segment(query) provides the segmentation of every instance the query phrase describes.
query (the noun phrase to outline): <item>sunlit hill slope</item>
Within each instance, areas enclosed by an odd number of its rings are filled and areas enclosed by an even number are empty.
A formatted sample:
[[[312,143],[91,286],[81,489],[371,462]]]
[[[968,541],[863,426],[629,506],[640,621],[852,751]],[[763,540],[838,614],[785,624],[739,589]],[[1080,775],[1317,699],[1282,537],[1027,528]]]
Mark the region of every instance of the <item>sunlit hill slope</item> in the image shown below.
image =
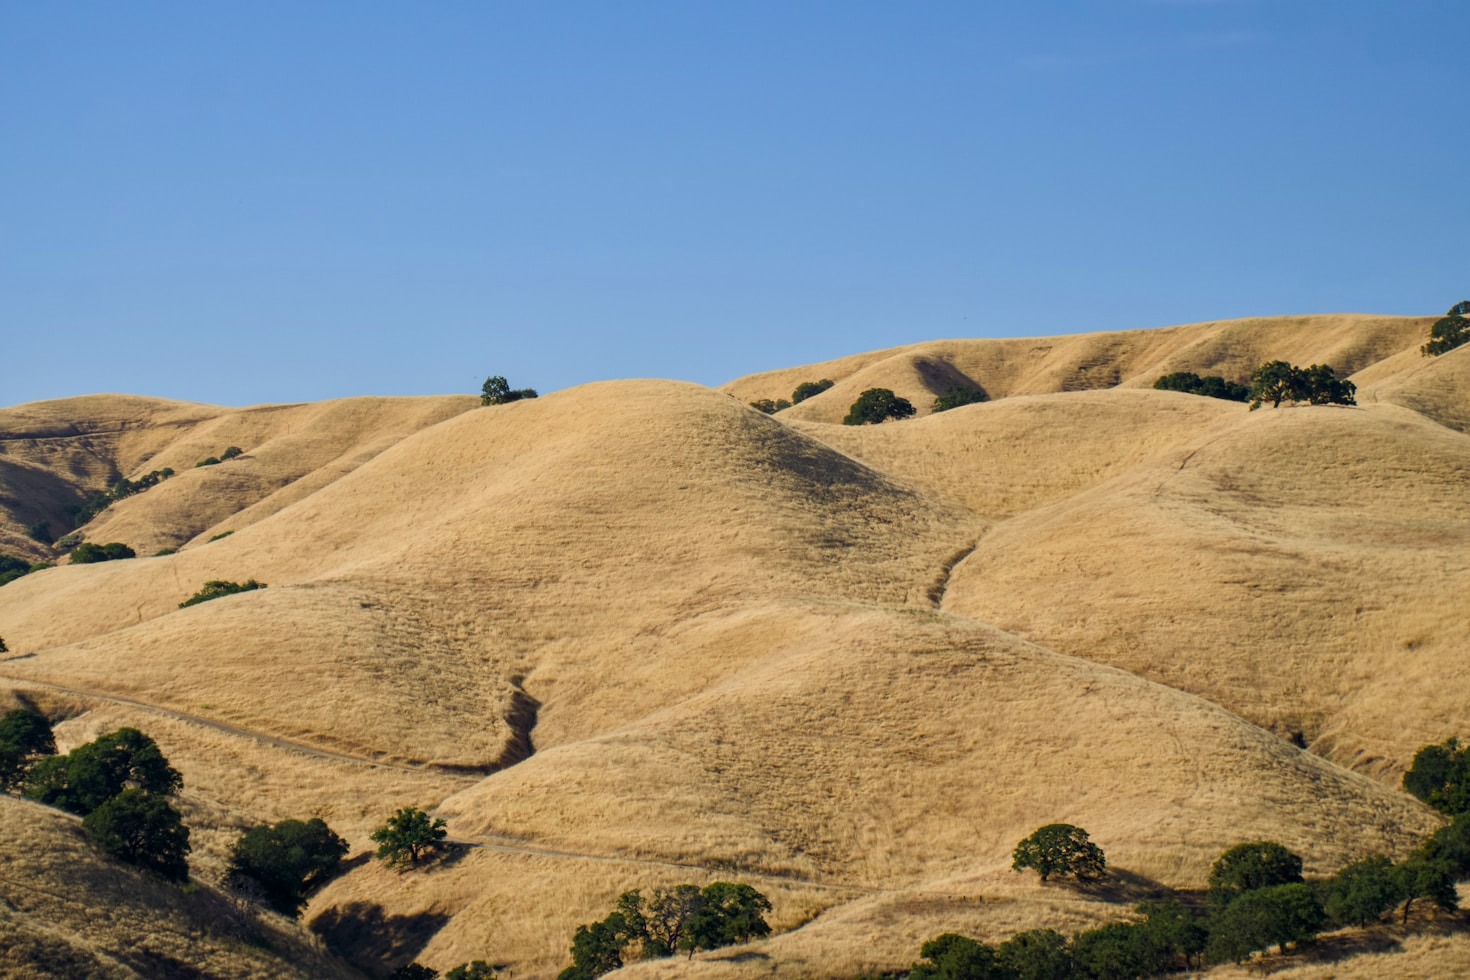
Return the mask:
[[[1456,733],[1470,709],[1460,671],[1469,624],[1470,349],[1420,357],[1430,319],[1321,315],[1030,340],[935,342],[738,379],[719,391],[667,381],[605,382],[484,409],[475,398],[375,399],[238,409],[99,395],[0,410],[0,551],[35,561],[60,557],[25,531],[38,520],[71,531],[67,507],[117,481],[169,466],[175,476],[110,506],[77,530],[88,542],[126,542],[140,558],[44,569],[0,587],[0,689],[55,716],[63,748],[127,723],[151,733],[186,779],[181,808],[195,833],[194,876],[218,883],[233,836],[256,821],[320,815],[364,853],[369,832],[398,806],[419,805],[447,819],[454,850],[430,870],[402,874],[361,859],[311,900],[304,934],[281,927],[272,954],[375,975],[413,959],[442,970],[474,958],[507,965],[516,977],[555,976],[577,925],[604,916],[619,892],[683,882],[748,881],[772,897],[774,936],[747,948],[625,968],[626,975],[837,976],[904,967],[925,939],[952,930],[992,940],[1038,925],[1066,931],[1126,916],[1129,900],[1162,888],[1198,888],[1217,854],[1242,839],[1281,840],[1322,875],[1371,852],[1402,854],[1440,820],[1397,786],[1416,748]],[[1241,404],[1151,389],[1159,374],[1186,369],[1239,379],[1268,359],[1330,364],[1359,383],[1358,407],[1307,406],[1250,412]],[[1085,825],[1118,871],[1115,889],[1074,890],[1011,873],[1010,849],[1039,824]],[[196,932],[162,887],[68,878],[36,854],[61,843],[11,852],[5,878],[114,907],[126,899],[167,934]],[[12,898],[11,926],[127,976],[149,973],[61,913]],[[837,424],[859,392],[888,386],[921,409],[916,419],[860,428]],[[85,850],[68,819],[19,800],[2,800],[9,822]],[[746,405],[824,377],[832,388],[772,417]],[[269,587],[179,609],[206,580],[250,578]],[[930,415],[934,397],[956,383],[985,390],[990,401]],[[1401,955],[1447,968],[1467,955],[1453,936]],[[247,968],[204,951],[187,961],[205,975],[245,975]],[[214,467],[193,464],[233,445],[242,455]]]

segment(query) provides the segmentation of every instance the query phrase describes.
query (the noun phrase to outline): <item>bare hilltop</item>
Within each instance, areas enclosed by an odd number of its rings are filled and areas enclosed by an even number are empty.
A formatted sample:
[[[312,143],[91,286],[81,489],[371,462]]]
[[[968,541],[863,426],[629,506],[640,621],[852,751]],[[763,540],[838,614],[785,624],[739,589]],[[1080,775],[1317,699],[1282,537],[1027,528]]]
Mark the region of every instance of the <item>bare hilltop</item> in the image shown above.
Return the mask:
[[[439,970],[482,959],[514,978],[554,977],[569,964],[572,936],[629,890],[744,881],[771,899],[769,938],[682,958],[629,963],[617,977],[845,977],[905,970],[928,938],[955,932],[993,943],[1030,928],[1076,931],[1127,918],[1141,897],[1198,894],[1219,854],[1240,841],[1277,841],[1302,856],[1309,880],[1375,853],[1401,859],[1445,820],[1400,787],[1417,749],[1467,732],[1470,615],[1470,345],[1433,358],[1419,352],[1436,318],[1322,314],[1032,339],[935,341],[739,378],[718,389],[665,381],[607,381],[485,408],[478,397],[370,398],[240,409],[98,394],[0,409],[0,552],[43,567],[0,587],[0,711],[21,705],[50,717],[62,752],[125,725],[147,732],[184,779],[177,803],[192,836],[191,882],[181,889],[95,852],[74,816],[0,793],[0,976],[382,976],[411,961]],[[254,824],[321,817],[351,846],[343,870],[312,896],[299,922],[249,909],[223,885],[233,841]],[[1470,934],[1447,912],[1410,929],[1363,930],[1272,961],[1281,977],[1438,977],[1470,974]],[[1161,375],[1187,371],[1240,381],[1267,361],[1329,365],[1356,384],[1356,404],[1264,407],[1152,387]],[[1016,842],[1052,822],[1081,825],[1106,852],[1110,878],[1090,888],[1012,871]],[[404,872],[372,859],[371,831],[407,805],[445,820],[449,847],[428,867]],[[915,417],[876,425],[841,424],[856,398],[876,387],[912,402]],[[138,558],[82,564],[64,558],[79,543],[125,543]],[[772,415],[751,408],[816,380],[832,385]],[[181,608],[208,581],[268,586]],[[935,398],[959,387],[984,400],[934,413]],[[95,504],[121,480],[143,489]]]

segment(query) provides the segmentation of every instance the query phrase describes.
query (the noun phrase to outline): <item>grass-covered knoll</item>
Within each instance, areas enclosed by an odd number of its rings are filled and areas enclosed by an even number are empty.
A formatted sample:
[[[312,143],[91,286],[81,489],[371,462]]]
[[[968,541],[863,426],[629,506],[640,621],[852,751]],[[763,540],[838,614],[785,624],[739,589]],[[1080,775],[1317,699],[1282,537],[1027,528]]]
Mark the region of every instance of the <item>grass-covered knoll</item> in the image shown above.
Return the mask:
[[[89,527],[88,541],[126,540],[147,555],[170,545],[146,527],[200,528],[176,555],[46,570],[0,589],[0,635],[23,656],[0,664],[4,683],[71,704],[57,735],[71,747],[127,724],[154,734],[187,781],[180,796],[196,878],[220,882],[243,830],[318,814],[350,845],[349,869],[309,898],[302,920],[376,972],[414,960],[441,970],[479,959],[530,977],[560,972],[577,925],[601,920],[623,892],[746,880],[770,898],[772,936],[744,947],[625,967],[629,975],[849,976],[908,966],[924,942],[948,931],[994,943],[1035,928],[1070,933],[1110,922],[1161,887],[1199,887],[1224,849],[1241,840],[1280,841],[1314,878],[1380,853],[1400,862],[1441,818],[1399,788],[1397,774],[1419,746],[1448,738],[1469,709],[1450,678],[1463,594],[1465,436],[1445,421],[1463,400],[1462,352],[1421,357],[1426,321],[1325,317],[1083,337],[939,344],[846,369],[807,366],[744,397],[668,382],[609,382],[448,416],[402,437],[377,427],[398,402],[251,410],[218,422],[126,472],[173,465],[180,475],[107,511],[137,533]],[[1235,403],[1150,390],[1169,371],[1240,377],[1269,361],[1333,365],[1357,385],[1358,408],[1287,407],[1251,414]],[[1108,882],[1076,889],[1010,870],[1015,842],[1047,823],[1080,825],[1107,848]],[[444,854],[407,872],[362,859],[386,816],[408,806],[447,821]],[[835,424],[862,391],[876,386],[910,399],[920,418],[865,427]],[[278,421],[306,456],[316,435],[348,455],[257,495],[296,470]],[[255,578],[270,589],[178,610],[201,582]],[[745,404],[824,377],[835,385],[770,418]],[[932,415],[936,394],[972,382],[991,400]],[[228,466],[189,468],[226,444],[252,447]]]
[[[278,923],[241,917],[233,901],[208,885],[185,891],[147,872],[123,866],[100,854],[86,838],[78,818],[10,797],[0,796],[0,856],[6,869],[0,880],[0,976],[62,976],[86,980],[187,974],[222,978],[347,977],[355,975],[321,953],[316,942],[304,933]]]

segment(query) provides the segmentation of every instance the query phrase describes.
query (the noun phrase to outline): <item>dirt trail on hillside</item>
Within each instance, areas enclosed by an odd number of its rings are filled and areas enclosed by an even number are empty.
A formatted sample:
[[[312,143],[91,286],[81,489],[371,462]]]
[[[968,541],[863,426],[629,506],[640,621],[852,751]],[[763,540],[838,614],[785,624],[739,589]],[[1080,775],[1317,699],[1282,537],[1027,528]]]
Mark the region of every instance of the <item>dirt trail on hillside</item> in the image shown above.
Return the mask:
[[[429,764],[417,765],[393,762],[361,755],[319,748],[297,741],[266,735],[226,723],[120,696],[20,678],[0,673],[0,683],[8,684],[14,689],[38,689],[140,709],[231,735],[322,759],[378,768],[392,769],[421,775],[428,774],[478,781],[490,772]]]

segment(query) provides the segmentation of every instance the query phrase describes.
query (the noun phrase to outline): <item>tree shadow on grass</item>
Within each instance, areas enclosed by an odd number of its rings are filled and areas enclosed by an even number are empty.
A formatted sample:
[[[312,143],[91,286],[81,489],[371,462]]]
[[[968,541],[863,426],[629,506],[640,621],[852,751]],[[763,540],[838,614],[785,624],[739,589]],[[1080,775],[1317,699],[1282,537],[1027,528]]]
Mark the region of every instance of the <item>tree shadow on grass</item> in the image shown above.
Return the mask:
[[[1132,905],[1144,901],[1174,898],[1191,905],[1189,897],[1145,876],[1121,867],[1114,866],[1108,868],[1104,877],[1096,881],[1069,883],[1079,892],[1112,903]]]
[[[434,913],[401,916],[386,915],[382,907],[366,902],[353,902],[324,912],[311,923],[310,928],[321,937],[330,951],[373,975],[382,975],[411,961],[449,920],[450,916]]]

